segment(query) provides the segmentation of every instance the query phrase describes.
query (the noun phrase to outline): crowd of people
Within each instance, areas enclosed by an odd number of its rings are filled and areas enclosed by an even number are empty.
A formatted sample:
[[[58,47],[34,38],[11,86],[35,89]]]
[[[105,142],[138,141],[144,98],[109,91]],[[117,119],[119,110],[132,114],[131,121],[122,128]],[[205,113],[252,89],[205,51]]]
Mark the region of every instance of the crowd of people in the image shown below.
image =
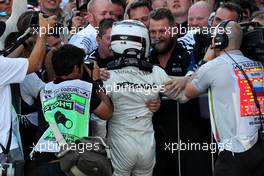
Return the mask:
[[[264,170],[264,72],[263,63],[253,58],[244,56],[240,49],[243,37],[243,32],[240,24],[252,22],[260,28],[264,25],[264,1],[260,0],[230,1],[216,0],[59,0],[0,0],[0,161],[0,176],[2,163],[25,160],[23,176],[43,175],[66,176],[60,166],[60,162],[55,155],[59,150],[42,147],[55,139],[49,123],[56,123],[67,142],[73,142],[84,137],[97,136],[105,138],[111,150],[111,162],[113,166],[113,176],[161,176],[165,175],[178,176],[264,176]]]

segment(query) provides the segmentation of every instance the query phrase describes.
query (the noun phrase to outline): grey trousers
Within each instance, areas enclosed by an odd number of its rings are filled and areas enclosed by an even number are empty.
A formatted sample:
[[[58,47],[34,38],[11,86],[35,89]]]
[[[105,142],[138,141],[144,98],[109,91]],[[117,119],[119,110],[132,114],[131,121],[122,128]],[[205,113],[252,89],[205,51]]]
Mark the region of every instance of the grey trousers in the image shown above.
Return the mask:
[[[12,162],[16,160],[23,160],[22,152],[20,152],[22,151],[18,148],[11,150],[7,156],[9,162]],[[0,153],[0,163],[4,163],[6,162],[6,158],[4,154],[2,153]]]

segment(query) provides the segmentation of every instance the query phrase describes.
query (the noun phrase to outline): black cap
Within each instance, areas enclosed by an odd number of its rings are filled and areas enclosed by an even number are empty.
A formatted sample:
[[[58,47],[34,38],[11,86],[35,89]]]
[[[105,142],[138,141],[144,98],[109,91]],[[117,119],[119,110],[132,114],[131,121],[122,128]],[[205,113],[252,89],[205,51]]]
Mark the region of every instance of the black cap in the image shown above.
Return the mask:
[[[2,21],[0,21],[0,38],[2,36],[5,31],[6,27],[6,23]]]

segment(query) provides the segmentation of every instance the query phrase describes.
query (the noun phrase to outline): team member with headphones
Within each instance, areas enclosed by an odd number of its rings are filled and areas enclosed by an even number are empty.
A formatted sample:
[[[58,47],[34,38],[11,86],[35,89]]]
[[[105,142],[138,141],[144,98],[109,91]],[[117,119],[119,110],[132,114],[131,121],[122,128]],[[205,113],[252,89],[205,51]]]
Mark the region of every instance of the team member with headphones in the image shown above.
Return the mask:
[[[242,41],[243,34],[239,24],[233,21],[223,21],[217,26],[215,36],[212,41],[211,51],[209,56],[214,59],[201,66],[198,70],[188,81],[185,88],[185,95],[189,98],[197,97],[208,90],[210,106],[210,111],[211,125],[215,140],[218,142],[218,146],[220,153],[215,165],[214,176],[264,176],[264,145],[262,136],[260,132],[263,131],[263,124],[258,120],[262,118],[261,111],[263,112],[264,94],[263,88],[264,82],[264,74],[263,65],[259,62],[254,61],[244,56],[239,49]],[[168,82],[167,87],[173,83],[177,82],[177,80]],[[171,93],[171,90],[166,91]]]

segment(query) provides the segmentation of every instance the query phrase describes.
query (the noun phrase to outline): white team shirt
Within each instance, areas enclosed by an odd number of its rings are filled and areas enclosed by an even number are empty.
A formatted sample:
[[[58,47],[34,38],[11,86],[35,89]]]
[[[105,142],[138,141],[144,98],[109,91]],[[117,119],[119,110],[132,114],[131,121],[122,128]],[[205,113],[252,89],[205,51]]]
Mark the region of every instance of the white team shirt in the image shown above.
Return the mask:
[[[34,98],[37,98],[38,94],[39,94],[40,90],[44,88],[45,84],[37,75],[36,73],[32,73],[28,75],[27,75],[24,80],[20,85],[20,90],[21,96],[25,102],[29,105],[32,105],[34,102]]]
[[[69,42],[69,44],[71,44],[80,48],[84,50],[86,54],[89,54],[97,48],[98,46],[96,39],[97,33],[97,31],[90,23],[87,27],[80,31],[76,34],[72,36]]]
[[[26,75],[28,68],[29,63],[27,59],[21,59],[23,58],[15,59],[7,58],[0,56],[0,135],[0,143],[5,146],[7,145],[11,121],[12,103],[10,84],[14,83],[18,83],[23,81]],[[17,140],[13,132],[12,137],[11,148],[9,149],[13,149],[18,148],[18,145]],[[0,148],[0,153],[2,153],[2,151]]]
[[[243,75],[234,62],[225,54],[224,54],[205,64],[198,70],[197,74],[191,83],[201,92],[205,92],[210,87],[209,98],[211,106],[210,110],[212,129],[215,137],[221,145],[220,151],[224,149],[234,152],[243,152],[251,148],[256,142],[258,138],[259,121],[257,108],[256,108],[252,94],[247,82]],[[260,63],[252,61],[245,57],[243,55],[238,49],[233,51],[228,51],[229,55],[241,66],[252,82],[254,88],[259,98],[260,104],[263,104],[264,101],[263,97],[264,91],[263,84],[264,86],[264,70]],[[262,110],[263,112],[263,105]]]
[[[114,105],[114,109],[113,116],[109,123],[109,133],[116,131],[117,133],[121,132],[125,132],[129,129],[133,129],[135,131],[140,131],[144,130],[152,132],[152,112],[150,112],[145,103],[149,100],[153,99],[157,99],[160,91],[164,89],[163,84],[170,79],[163,69],[157,66],[153,66],[153,73],[145,72],[136,67],[126,67],[121,69],[115,70],[110,70],[110,79],[104,82],[104,86],[107,92],[107,94],[111,99]]]

